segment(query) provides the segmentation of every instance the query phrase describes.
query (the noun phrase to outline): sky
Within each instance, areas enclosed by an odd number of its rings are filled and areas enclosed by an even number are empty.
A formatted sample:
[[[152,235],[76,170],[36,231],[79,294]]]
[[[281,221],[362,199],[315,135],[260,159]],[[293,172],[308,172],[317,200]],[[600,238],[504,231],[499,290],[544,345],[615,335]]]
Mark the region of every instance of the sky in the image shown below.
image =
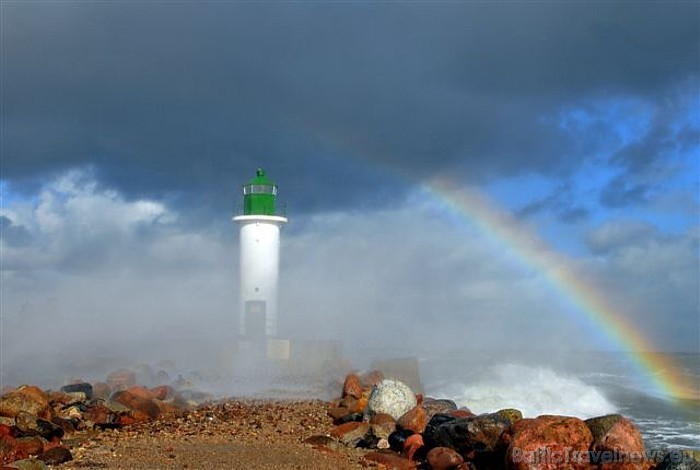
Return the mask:
[[[620,350],[631,346],[605,337],[592,312],[571,312],[571,294],[548,280],[547,269],[559,265],[586,284],[658,351],[698,351],[700,331],[698,307],[699,147],[700,8],[697,2],[94,2],[2,2],[2,142],[0,146],[2,342],[6,365],[48,348],[83,353],[98,344],[119,349],[127,338],[167,345],[226,342],[237,328],[238,238],[231,217],[242,205],[241,185],[262,166],[276,183],[289,220],[282,233],[280,327],[287,336],[341,339],[349,350],[369,348],[416,352],[451,347],[471,349]],[[461,191],[478,195],[480,211],[459,204]],[[537,244],[540,255],[522,257],[522,239]],[[488,214],[501,221],[504,238],[494,237]],[[437,182],[448,182],[453,192],[439,192]]]

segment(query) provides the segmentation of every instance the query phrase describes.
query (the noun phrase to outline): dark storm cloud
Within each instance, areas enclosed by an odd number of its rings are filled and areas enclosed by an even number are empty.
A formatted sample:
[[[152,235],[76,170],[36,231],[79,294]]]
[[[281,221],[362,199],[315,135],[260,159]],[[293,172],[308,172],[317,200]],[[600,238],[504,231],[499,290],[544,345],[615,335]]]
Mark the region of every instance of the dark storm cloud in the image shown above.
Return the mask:
[[[679,81],[697,74],[697,3],[682,3],[372,4],[125,3],[36,3],[3,4],[3,179],[25,184],[70,167],[94,165],[101,180],[117,187],[129,197],[174,198],[178,203],[219,211],[230,210],[238,185],[259,164],[284,177],[283,190],[298,211],[362,204],[385,204],[407,187],[392,181],[393,191],[386,191],[383,170],[409,181],[449,170],[475,181],[498,174],[567,172],[576,163],[568,136],[560,132],[556,117],[565,104],[616,93],[658,97]]]

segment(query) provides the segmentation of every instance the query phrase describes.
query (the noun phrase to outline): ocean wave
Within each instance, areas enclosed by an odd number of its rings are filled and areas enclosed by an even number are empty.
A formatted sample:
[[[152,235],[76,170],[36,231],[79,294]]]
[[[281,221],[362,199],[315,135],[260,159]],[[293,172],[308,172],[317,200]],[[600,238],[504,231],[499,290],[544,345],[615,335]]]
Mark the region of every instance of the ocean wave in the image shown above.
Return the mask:
[[[490,412],[505,408],[515,408],[520,410],[526,418],[546,414],[556,414],[576,416],[586,418],[617,412],[616,408],[597,387],[586,384],[576,377],[569,376],[545,367],[535,367],[511,363],[491,366],[477,377],[472,376],[469,383],[456,380],[442,383],[433,388],[428,387],[428,395],[452,398],[459,406],[465,406],[476,413]]]

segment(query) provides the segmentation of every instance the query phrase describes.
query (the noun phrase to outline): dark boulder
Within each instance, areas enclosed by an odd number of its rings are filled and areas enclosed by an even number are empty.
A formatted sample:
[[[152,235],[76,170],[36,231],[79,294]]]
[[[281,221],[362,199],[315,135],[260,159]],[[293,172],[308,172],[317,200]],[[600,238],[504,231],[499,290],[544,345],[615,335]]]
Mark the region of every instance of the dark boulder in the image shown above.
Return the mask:
[[[87,399],[87,400],[91,400],[94,396],[92,384],[84,382],[80,382],[82,383],[77,383],[71,384],[61,387],[60,391],[66,393],[84,393]]]

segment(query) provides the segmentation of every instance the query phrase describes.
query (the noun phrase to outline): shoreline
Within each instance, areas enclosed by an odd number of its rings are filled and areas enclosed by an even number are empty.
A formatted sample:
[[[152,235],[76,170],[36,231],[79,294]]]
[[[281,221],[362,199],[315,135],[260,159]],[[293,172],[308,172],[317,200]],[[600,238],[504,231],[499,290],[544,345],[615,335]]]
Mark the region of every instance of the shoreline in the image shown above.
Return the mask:
[[[491,413],[476,414],[446,398],[425,397],[400,380],[388,379],[377,369],[359,376],[351,372],[337,386],[336,400],[306,399],[230,398],[215,400],[203,393],[166,385],[149,388],[136,384],[134,373],[122,368],[108,375],[106,383],[75,382],[56,391],[45,391],[33,386],[21,386],[0,395],[0,463],[3,469],[40,470],[57,465],[61,469],[195,469],[199,468],[342,469],[377,468],[478,470],[485,469],[548,470],[558,468],[621,470],[683,470],[700,468],[697,454],[646,449],[636,424],[621,415],[613,414],[583,420],[572,416],[544,415],[526,419],[518,409],[504,409]]]

